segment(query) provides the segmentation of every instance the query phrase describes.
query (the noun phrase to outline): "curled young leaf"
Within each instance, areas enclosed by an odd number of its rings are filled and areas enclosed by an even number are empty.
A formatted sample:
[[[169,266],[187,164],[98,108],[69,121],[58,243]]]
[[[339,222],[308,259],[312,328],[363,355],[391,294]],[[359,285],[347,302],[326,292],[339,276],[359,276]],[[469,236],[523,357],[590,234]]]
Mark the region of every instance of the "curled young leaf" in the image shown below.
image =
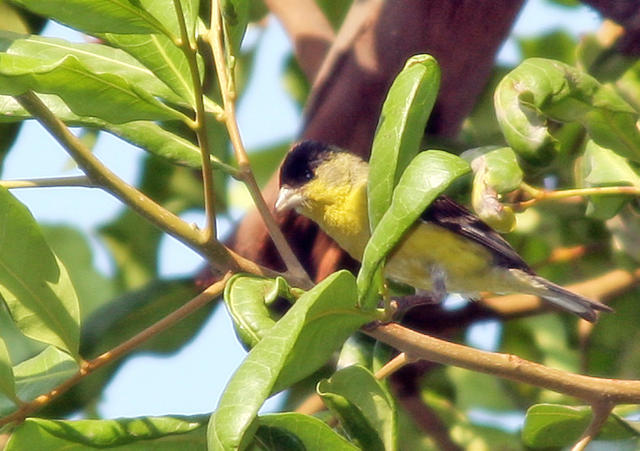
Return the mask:
[[[637,127],[638,113],[613,90],[582,71],[560,62],[541,58],[531,58],[526,60],[501,80],[494,94],[494,101],[497,117],[504,136],[510,146],[529,162],[540,165],[547,164],[558,150],[557,141],[551,130],[550,121],[563,122],[578,122],[584,126],[592,139],[602,146],[609,147],[617,153],[635,161],[640,161],[640,131]]]

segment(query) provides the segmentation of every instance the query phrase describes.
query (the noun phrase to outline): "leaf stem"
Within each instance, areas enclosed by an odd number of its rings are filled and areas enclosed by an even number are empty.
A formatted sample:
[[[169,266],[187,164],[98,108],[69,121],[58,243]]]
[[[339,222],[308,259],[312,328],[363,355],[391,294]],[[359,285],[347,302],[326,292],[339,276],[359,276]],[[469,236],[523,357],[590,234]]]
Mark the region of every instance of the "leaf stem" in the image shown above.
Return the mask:
[[[640,196],[640,188],[633,186],[618,186],[596,187],[573,189],[553,191],[549,191],[536,188],[525,183],[521,183],[521,189],[530,195],[532,198],[525,201],[518,202],[513,204],[513,209],[523,210],[543,201],[567,198],[576,197],[580,197],[596,195],[625,195]]]
[[[231,273],[227,272],[223,279],[211,285],[195,297],[173,312],[119,345],[91,360],[82,362],[81,366],[77,373],[47,393],[39,396],[31,402],[24,403],[13,413],[0,419],[0,426],[16,421],[21,421],[27,416],[44,406],[67,391],[88,375],[102,367],[113,362],[127,354],[146,341],[171,327],[186,317],[210,302],[222,293]]]
[[[311,280],[290,247],[265,201],[261,193],[251,168],[250,162],[239,131],[235,109],[235,102],[236,94],[234,81],[225,56],[223,40],[223,24],[220,12],[219,0],[211,0],[211,15],[210,30],[204,35],[212,50],[214,63],[222,96],[224,113],[221,117],[228,131],[231,142],[233,146],[240,173],[240,179],[245,183],[259,213],[263,220],[270,235],[288,270],[295,279],[307,281],[306,286],[312,286]]]
[[[180,0],[173,0],[180,31],[180,38],[176,43],[183,53],[188,63],[194,91],[195,120],[190,124],[196,134],[201,154],[202,164],[202,173],[204,193],[206,223],[204,233],[205,242],[216,240],[215,188],[210,156],[209,142],[207,130],[203,91],[198,68],[196,55],[197,49],[195,41],[191,39],[187,30],[183,10]]]

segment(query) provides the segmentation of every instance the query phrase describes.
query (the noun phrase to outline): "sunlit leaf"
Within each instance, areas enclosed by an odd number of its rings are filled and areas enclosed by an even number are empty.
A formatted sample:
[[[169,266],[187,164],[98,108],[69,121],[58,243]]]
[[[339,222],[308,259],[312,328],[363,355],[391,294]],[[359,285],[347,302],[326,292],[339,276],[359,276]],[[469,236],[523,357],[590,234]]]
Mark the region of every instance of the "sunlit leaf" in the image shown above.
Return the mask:
[[[429,55],[418,55],[409,59],[389,90],[383,106],[373,144],[370,160],[370,171],[368,185],[368,204],[370,223],[373,231],[391,203],[393,191],[401,175],[413,157],[417,154],[424,131],[438,92],[440,80],[440,69],[435,59]]]
[[[66,353],[52,346],[49,346],[36,356],[14,366],[13,370],[15,377],[16,393],[19,398],[24,401],[31,401],[38,396],[48,392],[75,374],[79,367],[75,360]],[[0,415],[6,415],[15,409],[15,405],[6,398],[0,397]]]
[[[220,6],[223,22],[229,35],[232,55],[237,55],[245,32],[249,17],[249,2],[242,0],[220,0]]]
[[[2,188],[0,192],[0,231],[0,294],[4,299],[17,325],[25,335],[58,347],[77,357],[78,351],[79,329],[79,309],[76,294],[66,269],[46,243],[36,222],[27,208],[11,195],[6,189]]]
[[[267,397],[312,373],[323,365],[331,355],[353,331],[373,317],[361,313],[356,307],[356,289],[354,277],[344,270],[330,276],[300,297],[292,307],[264,336],[250,352],[225,389],[218,407],[209,424],[208,438],[209,448],[213,450],[234,448],[248,444],[257,426],[254,421],[259,408]]]
[[[10,399],[12,400],[16,398],[15,381],[11,360],[5,341],[0,336],[0,392]]]
[[[106,301],[114,296],[115,292],[112,282],[98,271],[93,264],[94,257],[86,237],[79,230],[66,226],[44,226],[42,230],[45,238],[53,250],[67,268],[80,303],[80,312],[83,319]]]
[[[195,92],[191,78],[189,66],[185,55],[170,39],[163,35],[157,34],[146,34],[142,35],[106,33],[101,37],[130,54],[143,64],[176,93],[183,102],[193,105]],[[203,75],[203,64],[199,64],[201,79]],[[174,100],[169,95],[167,100]]]
[[[226,285],[224,295],[225,304],[233,322],[237,337],[246,349],[250,349],[258,343],[276,322],[266,306],[280,296],[290,300],[294,299],[288,286],[283,278],[273,279],[267,279],[256,277],[250,277],[242,274],[238,274],[231,278]]]
[[[590,406],[579,406],[581,407],[546,404],[539,404],[528,408],[524,428],[522,432],[522,437],[525,444],[537,448],[567,446],[574,444],[580,437],[590,423],[592,414]],[[619,440],[640,437],[640,434],[617,415],[611,414],[605,423],[597,437],[603,440]]]
[[[31,90],[40,93],[59,95],[75,113],[82,116],[95,116],[113,123],[121,123],[136,120],[182,119],[182,114],[166,106],[153,97],[149,92],[130,83],[119,75],[108,73],[97,73],[87,69],[73,54],[63,57],[55,62],[45,62],[35,57],[0,53],[0,94],[19,95]]]
[[[396,415],[392,396],[381,382],[368,370],[360,366],[350,366],[335,373],[331,378],[322,381],[318,384],[317,391],[340,420],[342,425],[349,434],[363,449],[392,451],[397,449]]]
[[[609,87],[601,84],[591,76],[561,62],[539,58],[529,58],[503,78],[495,92],[494,99],[497,117],[506,140],[513,149],[529,161],[536,164],[547,164],[558,149],[557,139],[550,133],[548,121],[569,122],[577,121],[585,127],[592,139],[602,146],[610,148],[618,154],[640,162],[640,130],[635,126],[639,114]]]
[[[48,17],[82,31],[90,33],[101,32],[128,33],[153,33],[166,31],[165,27],[151,14],[142,7],[141,2],[128,0],[49,0],[45,1],[35,0],[12,0],[16,3],[37,14]]]
[[[588,141],[583,157],[580,162],[582,180],[578,181],[590,187],[624,185],[634,186],[640,188],[640,176],[627,159],[606,148],[600,146],[592,141]],[[586,213],[589,216],[601,219],[608,219],[615,215],[626,201],[631,199],[627,196],[608,196],[590,196]]]
[[[131,450],[135,449],[172,450],[203,450],[206,442],[204,423],[207,419],[202,417],[177,417],[144,417],[127,419],[103,420],[52,420],[37,418],[29,418],[13,431],[6,446],[5,450],[48,449],[83,450],[90,449]]]
[[[78,115],[72,112],[60,98],[54,95],[40,94],[40,98],[47,107],[60,119],[70,126],[79,126],[94,127],[102,129],[131,143],[151,153],[162,157],[174,163],[196,168],[201,168],[201,156],[197,146],[183,138],[163,128],[153,121],[134,121],[122,124],[113,124],[97,118]],[[12,96],[0,96],[0,121],[12,122],[32,117]]]
[[[0,32],[0,49],[8,54],[37,58],[40,64],[54,64],[69,55],[73,55],[85,68],[97,74],[103,73],[114,74],[124,78],[130,83],[146,90],[154,96],[164,97],[169,100],[176,101],[181,100],[165,84],[160,81],[154,73],[124,51],[100,44],[94,43],[72,43],[62,39],[45,37],[34,35],[28,36],[5,32]]]
[[[315,451],[333,450],[338,451],[350,451],[359,449],[332,429],[325,423],[314,417],[293,412],[263,415],[257,418],[259,426],[256,432],[256,440],[259,444],[258,449],[279,450],[292,450],[291,441],[296,442],[300,445],[302,450]]]

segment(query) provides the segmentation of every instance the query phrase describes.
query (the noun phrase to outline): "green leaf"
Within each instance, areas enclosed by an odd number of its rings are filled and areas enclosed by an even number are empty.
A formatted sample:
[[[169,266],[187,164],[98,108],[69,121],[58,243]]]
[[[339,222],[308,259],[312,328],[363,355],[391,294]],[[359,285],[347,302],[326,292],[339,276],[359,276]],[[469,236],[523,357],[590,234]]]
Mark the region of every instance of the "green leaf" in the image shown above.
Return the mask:
[[[68,270],[72,283],[75,288],[80,304],[80,310],[83,320],[98,307],[114,296],[115,292],[113,283],[98,271],[93,264],[93,255],[86,237],[78,230],[68,226],[46,226],[41,229],[46,240]]]
[[[17,396],[24,401],[32,401],[37,397],[51,390],[75,374],[79,368],[75,360],[66,353],[52,346],[49,346],[36,356],[21,363],[15,366],[13,370],[15,376]],[[2,416],[12,412],[15,408],[14,404],[7,399],[0,397],[0,415]]]
[[[74,356],[78,356],[79,326],[79,311],[77,297],[66,269],[46,243],[36,222],[27,208],[11,195],[6,189],[2,188],[0,192],[0,229],[3,233],[0,237],[0,294],[4,299],[14,320],[23,333],[27,336],[58,347],[68,352]]]
[[[589,187],[623,185],[635,186],[640,188],[640,176],[632,166],[627,159],[615,153],[611,150],[600,146],[591,140],[587,142],[583,157],[580,162],[581,177],[585,185]],[[587,216],[605,220],[615,215],[630,198],[626,196],[608,196],[590,196],[587,211]]]
[[[168,107],[153,97],[148,91],[131,83],[118,74],[94,72],[83,65],[78,58],[72,55],[65,56],[53,62],[35,57],[0,53],[0,93],[15,96],[31,90],[39,93],[59,95],[73,112],[81,116],[95,116],[112,123],[123,123],[135,120],[149,120],[182,119],[182,114]]]
[[[529,58],[503,78],[495,92],[494,97],[496,112],[501,129],[509,145],[524,158],[533,164],[546,164],[558,150],[558,142],[548,129],[548,120],[560,122],[579,122],[586,128],[592,139],[602,146],[610,148],[619,154],[635,161],[640,161],[640,130],[635,126],[639,114],[609,87],[601,84],[591,76],[561,62],[539,58]]]
[[[377,342],[376,340],[361,332],[356,332],[348,338],[342,347],[338,360],[337,367],[340,369],[355,365],[359,365],[368,369],[371,369],[373,359],[374,347]]]
[[[354,277],[348,271],[340,271],[328,277],[314,288],[302,295],[287,313],[267,332],[259,343],[252,349],[227,386],[221,398],[218,409],[209,422],[208,441],[210,449],[236,449],[248,443],[255,432],[257,425],[254,420],[261,405],[267,397],[312,373],[323,365],[336,349],[340,347],[349,335],[363,324],[373,319],[372,315],[365,315],[356,308],[356,289]]]
[[[338,371],[331,378],[318,382],[317,391],[332,411],[340,420],[344,428],[363,450],[384,450],[391,451],[397,449],[397,431],[395,405],[392,396],[381,382],[366,368],[359,366],[351,366]]]
[[[61,39],[45,37],[34,35],[28,36],[5,32],[0,32],[0,49],[8,54],[37,58],[41,64],[54,64],[69,55],[73,55],[85,68],[95,73],[106,73],[118,75],[139,88],[147,91],[154,96],[162,97],[175,102],[181,100],[171,89],[157,78],[152,71],[140,64],[140,62],[122,50],[96,43],[72,43]]]
[[[577,441],[590,423],[592,414],[589,406],[578,407],[548,404],[537,404],[528,409],[522,434],[523,441],[528,446],[539,448],[569,446]],[[639,433],[622,419],[615,414],[611,414],[596,438],[604,440],[619,440],[640,437]]]
[[[236,274],[228,282],[225,288],[224,295],[225,304],[233,322],[237,337],[246,349],[250,349],[258,343],[276,322],[267,307],[271,298],[283,297],[289,300],[294,299],[284,278],[271,279],[249,276],[242,274]]]
[[[110,420],[51,420],[39,418],[28,418],[13,431],[7,443],[6,450],[49,449],[82,450],[104,448],[119,450],[138,450],[143,449],[166,450],[178,449],[185,450],[200,450],[204,448],[205,438],[204,417],[176,417],[146,417]]]
[[[9,353],[5,342],[0,336],[0,392],[10,399],[12,400],[16,400],[16,395],[15,378]]]
[[[374,307],[376,300],[370,296],[370,287],[373,276],[380,267],[386,257],[399,241],[407,230],[419,217],[431,202],[447,188],[452,181],[469,171],[469,166],[465,161],[454,155],[441,151],[431,150],[420,153],[409,165],[403,174],[394,192],[391,205],[374,231],[365,249],[361,269],[358,275],[358,284],[359,302],[365,302],[364,307],[369,309]]]
[[[292,441],[296,441],[301,445],[301,449],[311,451],[323,451],[327,450],[338,451],[349,451],[359,449],[320,420],[314,417],[292,412],[263,415],[258,417],[259,426],[257,430],[255,440],[261,445],[260,449],[281,450],[288,450],[293,449],[288,444]],[[267,442],[271,446],[264,446]]]
[[[383,106],[373,144],[370,160],[370,170],[368,186],[368,205],[371,228],[373,231],[391,203],[393,191],[405,168],[417,153],[430,114],[436,99],[440,81],[440,69],[435,59],[429,55],[416,55],[409,59],[389,90]]]
[[[193,105],[195,93],[186,56],[170,39],[163,35],[155,34],[136,35],[107,33],[101,36],[112,44],[122,49],[134,57],[149,69],[168,86],[186,103]],[[200,63],[199,67],[201,79],[204,71],[204,65]],[[172,101],[173,97],[164,97]]]
[[[522,181],[523,173],[518,164],[516,156],[512,149],[508,147],[498,148],[491,146],[468,150],[461,156],[469,161],[474,174],[472,197],[472,205],[475,212],[488,224],[493,228],[501,232],[510,232],[515,226],[515,216],[512,209],[501,204],[499,200],[499,194],[511,192],[519,187]]]
[[[248,1],[244,0],[221,0],[220,3],[222,18],[225,28],[230,40],[231,48],[230,50],[232,55],[237,56],[239,52],[241,42],[245,32],[249,17],[250,6]]]
[[[148,33],[167,32],[166,28],[151,14],[142,7],[143,2],[130,0],[49,0],[45,1],[35,0],[12,0],[16,3],[37,14],[48,17],[76,29],[90,33],[102,32],[125,33]]]
[[[92,117],[79,116],[71,111],[68,107],[59,97],[53,95],[39,94],[40,99],[55,115],[69,126],[79,126],[100,128],[131,143],[153,154],[164,158],[173,163],[196,168],[201,168],[201,158],[199,148],[192,143],[150,121],[134,121],[123,124],[114,124]],[[12,122],[33,117],[11,96],[0,96],[0,121]],[[212,157],[212,164],[216,164]]]
[[[25,336],[20,330],[13,320],[7,306],[4,302],[0,302],[0,336],[7,346],[11,362],[14,363],[24,361],[43,351],[49,345]]]

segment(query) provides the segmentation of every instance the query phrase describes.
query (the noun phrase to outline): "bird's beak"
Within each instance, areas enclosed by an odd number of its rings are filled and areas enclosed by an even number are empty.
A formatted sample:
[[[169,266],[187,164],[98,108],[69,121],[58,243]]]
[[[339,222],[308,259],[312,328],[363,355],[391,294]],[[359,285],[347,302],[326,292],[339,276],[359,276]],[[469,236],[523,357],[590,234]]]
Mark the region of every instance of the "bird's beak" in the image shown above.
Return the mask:
[[[278,198],[275,204],[275,211],[279,213],[285,212],[289,210],[294,209],[301,205],[303,200],[303,197],[299,190],[285,186],[281,186],[279,193]]]

